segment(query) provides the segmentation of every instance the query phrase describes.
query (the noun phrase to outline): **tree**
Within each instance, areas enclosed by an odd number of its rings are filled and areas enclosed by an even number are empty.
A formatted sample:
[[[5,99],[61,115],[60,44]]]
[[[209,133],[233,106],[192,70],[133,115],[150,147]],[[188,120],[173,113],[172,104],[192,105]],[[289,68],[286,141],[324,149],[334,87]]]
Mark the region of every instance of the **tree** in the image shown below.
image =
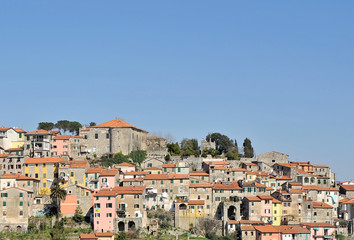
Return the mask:
[[[254,156],[254,150],[252,146],[251,141],[250,139],[246,138],[244,141],[243,145],[244,151],[244,157],[249,158],[253,158]]]
[[[94,122],[90,122],[89,125],[91,127],[96,126],[96,123]]]
[[[180,147],[179,146],[178,142],[174,143],[167,144],[168,152],[173,156],[180,155],[181,151]]]
[[[219,133],[211,133],[206,136],[206,140],[208,141],[212,140],[211,141],[215,142],[216,148],[216,150],[218,150],[220,154],[225,153],[233,149],[234,145],[232,140],[228,137]]]
[[[186,139],[186,138],[182,140],[181,145],[182,155],[184,156],[188,156],[192,155],[196,156],[196,157],[200,155],[200,151],[197,139]]]
[[[84,217],[82,209],[81,210],[80,206],[78,206],[75,211],[75,213],[73,217],[73,220],[78,223],[82,223],[83,222],[85,217]]]
[[[218,150],[211,148],[205,148],[204,150],[203,148],[202,157],[206,158],[204,157],[207,157],[207,155],[211,155],[212,157],[216,157],[218,154],[219,156],[219,154]]]
[[[59,186],[57,185],[53,185],[51,188],[51,192],[50,197],[54,203],[56,207],[57,211],[57,215],[56,216],[57,220],[59,220],[60,208],[60,201],[66,199],[67,192]]]
[[[171,160],[171,158],[170,154],[167,154],[164,159],[166,160],[164,161],[168,161],[167,162]]]
[[[135,151],[131,151],[131,154],[130,152],[129,156],[132,160],[132,161],[140,166],[141,166],[141,163],[146,159],[147,153],[146,151],[142,150],[133,150]]]
[[[196,227],[199,232],[204,236],[207,238],[211,239],[215,239],[217,230],[218,229],[221,227],[219,221],[212,218],[208,218],[204,217],[199,220],[199,222]]]
[[[175,140],[175,139],[170,133],[166,133],[168,134],[165,134],[164,138],[166,139],[166,143],[169,144],[173,143]]]
[[[38,128],[38,130],[42,129],[47,130],[51,130],[55,128],[55,124],[51,122],[41,122],[39,123],[38,124],[37,130]]]
[[[77,135],[79,134],[79,130],[82,126],[79,122],[75,121],[71,121],[73,122],[69,122],[69,124],[68,129],[70,133],[75,133],[73,134]]]
[[[67,120],[62,120],[58,121],[55,125],[57,129],[58,128],[60,131],[63,130],[63,134],[65,134],[65,132],[69,130],[70,122]]]

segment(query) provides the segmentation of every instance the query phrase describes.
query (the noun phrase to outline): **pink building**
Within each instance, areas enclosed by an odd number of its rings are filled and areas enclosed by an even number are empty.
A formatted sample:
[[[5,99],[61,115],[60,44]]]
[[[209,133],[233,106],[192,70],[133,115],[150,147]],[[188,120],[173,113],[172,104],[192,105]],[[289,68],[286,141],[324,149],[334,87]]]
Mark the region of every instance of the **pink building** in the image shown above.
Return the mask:
[[[272,201],[273,197],[265,195],[258,195],[258,197],[261,201],[261,221],[264,221],[265,223],[269,223],[271,222],[273,218],[272,213]]]
[[[136,168],[135,165],[125,162],[118,164],[114,166],[114,167],[119,169],[121,173],[122,172],[123,173],[135,171]]]
[[[116,198],[118,194],[118,193],[110,188],[105,189],[101,190],[94,195],[94,207],[93,211],[94,215],[94,231],[97,232],[108,232],[106,231],[114,232],[114,219],[116,216],[116,202],[117,202]]]
[[[278,229],[274,227],[271,225],[265,225],[263,226],[254,226],[254,227],[256,230],[256,240],[279,240],[281,239],[281,235]]]
[[[107,188],[112,188],[116,186],[118,186],[119,180],[119,170],[117,169],[102,169],[99,175],[99,179],[98,177],[100,189]]]
[[[335,226],[327,223],[300,223],[301,226],[305,227],[311,231],[310,238],[312,240],[314,240],[335,239]]]
[[[52,141],[52,156],[69,156],[71,155],[70,148],[70,138],[73,136],[69,135],[58,135],[60,136],[55,136]]]

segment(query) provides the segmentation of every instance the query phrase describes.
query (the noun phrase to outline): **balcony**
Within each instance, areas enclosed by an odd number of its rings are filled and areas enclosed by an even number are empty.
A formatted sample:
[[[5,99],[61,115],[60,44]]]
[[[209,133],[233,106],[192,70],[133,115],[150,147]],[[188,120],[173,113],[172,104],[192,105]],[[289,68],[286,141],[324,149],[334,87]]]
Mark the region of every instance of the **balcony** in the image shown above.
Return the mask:
[[[121,207],[118,207],[116,210],[117,214],[119,218],[125,218],[126,216],[126,209]]]
[[[0,133],[0,138],[6,138],[7,136],[7,134],[5,133]]]

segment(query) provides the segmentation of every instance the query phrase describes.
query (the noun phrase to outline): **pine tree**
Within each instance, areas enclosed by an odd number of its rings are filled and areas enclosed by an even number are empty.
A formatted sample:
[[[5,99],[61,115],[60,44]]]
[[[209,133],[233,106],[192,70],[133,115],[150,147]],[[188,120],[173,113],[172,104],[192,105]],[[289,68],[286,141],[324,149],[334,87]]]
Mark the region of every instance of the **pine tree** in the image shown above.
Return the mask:
[[[244,157],[249,158],[253,158],[254,156],[254,150],[252,146],[251,141],[250,139],[246,138],[244,141],[243,145],[244,151]]]

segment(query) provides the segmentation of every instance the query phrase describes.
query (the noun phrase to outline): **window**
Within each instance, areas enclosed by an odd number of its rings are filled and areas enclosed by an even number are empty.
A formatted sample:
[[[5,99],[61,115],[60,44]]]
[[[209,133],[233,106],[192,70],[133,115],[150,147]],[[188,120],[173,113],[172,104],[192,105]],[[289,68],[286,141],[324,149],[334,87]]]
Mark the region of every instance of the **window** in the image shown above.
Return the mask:
[[[112,203],[106,203],[106,208],[112,208]]]
[[[71,177],[74,177],[74,172],[71,172]]]
[[[134,204],[134,208],[139,208],[139,204]]]
[[[180,183],[183,183],[183,179],[182,180],[181,178]]]
[[[124,194],[121,194],[121,199],[124,199]]]
[[[112,217],[112,213],[108,213],[107,212],[106,217]]]
[[[6,216],[7,212],[5,211],[3,211],[3,216]]]
[[[23,206],[23,201],[20,201],[19,204],[19,206]]]
[[[135,200],[136,199],[139,199],[139,195],[134,195]]]
[[[98,139],[98,135],[99,134],[95,133],[95,139]]]
[[[95,213],[95,217],[100,217],[100,213]]]
[[[4,200],[3,205],[4,206],[6,206],[6,202]]]
[[[35,176],[35,178],[38,178],[38,173],[36,173]]]
[[[162,179],[161,182],[162,185],[164,183]]]
[[[108,140],[110,136],[107,132],[106,137]]]
[[[27,181],[27,185],[30,186],[31,184],[31,182],[29,181]]]
[[[317,216],[317,212],[314,212],[314,216]]]
[[[220,201],[220,197],[215,197],[215,201]]]
[[[174,183],[174,180],[169,181],[172,183]]]
[[[327,216],[329,216],[329,212],[327,212]]]
[[[23,211],[19,211],[19,216],[23,216]]]
[[[155,181],[153,179],[152,182],[153,186],[155,183]]]

